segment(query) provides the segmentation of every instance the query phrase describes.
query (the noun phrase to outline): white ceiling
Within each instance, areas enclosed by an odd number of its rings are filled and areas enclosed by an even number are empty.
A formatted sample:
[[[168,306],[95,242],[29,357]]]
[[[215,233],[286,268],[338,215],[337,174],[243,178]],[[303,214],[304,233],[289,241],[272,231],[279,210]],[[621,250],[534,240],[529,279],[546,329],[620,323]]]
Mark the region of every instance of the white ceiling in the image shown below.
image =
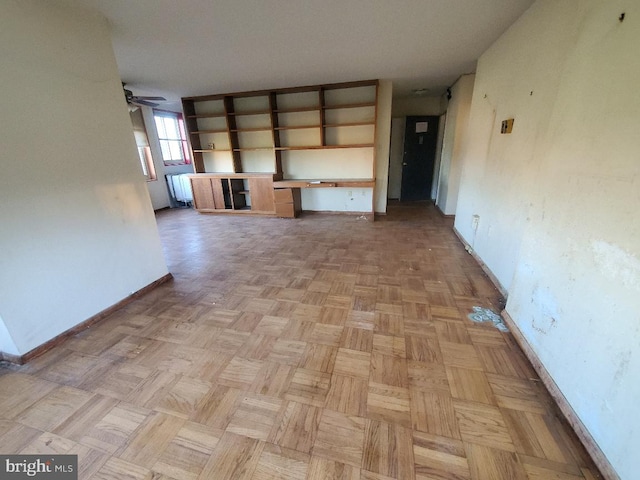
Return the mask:
[[[439,95],[462,74],[474,72],[477,58],[532,4],[534,0],[59,0],[64,3],[99,10],[111,23],[114,50],[122,79],[136,95],[162,95],[173,101],[185,96],[380,78],[393,80],[395,97],[410,95],[413,89],[429,88],[429,95]]]

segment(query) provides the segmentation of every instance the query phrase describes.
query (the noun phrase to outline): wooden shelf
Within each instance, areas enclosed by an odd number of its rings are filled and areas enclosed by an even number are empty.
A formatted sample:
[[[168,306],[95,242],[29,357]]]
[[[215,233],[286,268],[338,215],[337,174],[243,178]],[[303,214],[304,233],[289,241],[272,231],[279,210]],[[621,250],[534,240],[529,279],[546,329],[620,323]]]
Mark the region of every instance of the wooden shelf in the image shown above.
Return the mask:
[[[270,115],[272,111],[268,110],[256,110],[258,111],[237,112],[228,112],[227,114],[230,116],[242,116],[263,115]]]
[[[374,147],[374,144],[363,144],[341,145],[335,145],[313,146],[295,146],[279,147],[275,150],[285,151],[306,150],[314,150],[333,149],[356,148],[369,148]]]
[[[226,172],[218,172],[214,173],[200,173],[188,174],[189,178],[193,179],[204,178],[218,178],[233,179],[237,179],[260,178],[271,177],[275,174],[272,172],[263,172],[240,173]]]
[[[365,126],[371,126],[375,125],[375,122],[350,122],[352,123],[331,124],[326,124],[322,126],[325,128],[334,128],[344,127]]]
[[[296,108],[290,108],[288,109],[286,108],[274,110],[275,113],[296,113],[303,112],[320,111],[321,107],[319,105],[317,106],[302,107]]]
[[[271,131],[272,129],[270,126],[268,127],[263,127],[243,128],[231,129],[228,131],[241,133],[244,132],[254,132],[267,131]]]
[[[274,181],[274,188],[335,188],[339,187],[366,188],[370,188],[375,186],[375,179],[369,178],[360,179],[356,178],[352,179],[336,179],[327,178],[323,179],[287,179],[276,181]]]
[[[194,190],[194,204],[199,211],[214,213],[237,213],[263,215],[292,216],[301,209],[300,189],[346,187],[371,189],[375,187],[376,120],[378,80],[364,81],[190,97],[182,98],[185,122],[191,144],[195,174],[191,179]],[[291,189],[289,201],[279,203],[280,211],[276,206],[275,189]],[[214,145],[205,134],[227,134],[225,139],[213,137],[228,148],[206,148]],[[287,176],[314,177],[326,175],[330,178],[292,179],[282,180]],[[230,170],[234,173],[206,171],[213,168]],[[342,175],[372,178],[333,178]],[[207,118],[218,118],[222,120],[207,122]],[[216,152],[226,152],[224,156],[215,156]],[[251,207],[244,208],[251,198]]]
[[[309,125],[289,126],[285,126],[275,127],[274,130],[284,130],[305,129],[317,129],[321,128],[321,125],[317,124],[313,124],[315,125]]]
[[[225,152],[230,152],[233,150],[229,149],[194,149],[193,152],[202,153]]]
[[[187,118],[191,118],[195,119],[202,118],[215,118],[226,117],[225,113],[212,113],[208,114],[199,114],[187,115]]]
[[[234,152],[251,151],[273,151],[275,147],[256,147],[254,148],[239,148],[233,149]]]
[[[219,133],[227,133],[227,129],[212,129],[210,130],[203,130],[193,131],[189,133],[192,135],[206,134]]]
[[[296,146],[274,147],[236,148],[238,149],[194,149],[193,152],[203,153],[220,152],[232,152],[253,151],[281,151],[312,150],[334,149],[351,148],[369,148],[374,147],[374,144],[354,144],[350,145],[327,145],[323,146],[319,145],[313,146]]]
[[[376,103],[375,102],[371,103],[367,102],[368,103],[355,103],[351,104],[335,105],[326,105],[323,107],[325,110],[336,109],[347,109],[354,108],[371,107],[375,107]]]

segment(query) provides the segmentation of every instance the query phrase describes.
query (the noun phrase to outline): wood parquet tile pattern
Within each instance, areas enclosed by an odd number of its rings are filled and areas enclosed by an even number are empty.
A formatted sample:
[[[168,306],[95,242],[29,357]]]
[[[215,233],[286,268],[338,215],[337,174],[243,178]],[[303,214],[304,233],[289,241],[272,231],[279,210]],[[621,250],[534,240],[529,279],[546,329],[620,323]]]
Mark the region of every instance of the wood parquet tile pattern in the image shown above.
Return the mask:
[[[81,479],[389,480],[517,480],[602,478],[564,421],[510,334],[466,319],[473,304],[500,310],[500,297],[471,256],[467,254],[452,232],[451,223],[428,205],[390,206],[388,215],[373,223],[351,216],[307,214],[296,220],[234,216],[204,216],[187,209],[159,212],[158,223],[173,280],[23,367],[0,366],[0,453],[78,453]]]

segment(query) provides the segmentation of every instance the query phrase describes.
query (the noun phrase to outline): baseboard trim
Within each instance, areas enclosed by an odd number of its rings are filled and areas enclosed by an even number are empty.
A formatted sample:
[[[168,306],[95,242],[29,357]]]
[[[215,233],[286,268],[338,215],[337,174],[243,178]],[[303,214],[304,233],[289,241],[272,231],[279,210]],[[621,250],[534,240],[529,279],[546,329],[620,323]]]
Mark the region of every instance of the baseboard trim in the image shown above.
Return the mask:
[[[606,480],[620,480],[619,476],[605,455],[589,432],[540,360],[538,356],[524,336],[515,322],[506,310],[502,310],[501,315],[517,343],[523,351],[552,397],[556,403],[560,411],[579,439],[598,468]]]
[[[450,219],[455,219],[455,214],[445,214],[442,210],[438,205],[434,203],[434,205],[442,217]]]
[[[126,297],[122,300],[73,327],[65,331],[48,341],[23,355],[14,355],[0,352],[0,359],[13,364],[22,365],[39,356],[51,349],[61,344],[69,338],[101,321],[111,314],[163,284],[173,279],[172,273],[168,273],[155,281]]]
[[[466,241],[460,233],[455,227],[451,227],[460,241],[465,247],[465,248],[472,256],[480,266],[481,268],[491,281],[506,301],[508,294],[507,290],[505,289],[497,278],[489,268]]]

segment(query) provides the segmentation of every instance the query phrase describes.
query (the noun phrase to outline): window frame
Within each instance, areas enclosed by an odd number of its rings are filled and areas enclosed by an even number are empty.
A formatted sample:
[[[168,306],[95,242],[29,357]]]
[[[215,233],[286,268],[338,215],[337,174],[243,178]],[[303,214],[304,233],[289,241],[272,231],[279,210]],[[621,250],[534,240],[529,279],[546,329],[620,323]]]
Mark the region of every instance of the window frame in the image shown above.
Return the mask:
[[[157,181],[157,175],[151,152],[146,125],[142,111],[139,109],[129,111],[131,117],[135,142],[142,172],[147,182]],[[139,117],[138,121],[134,118],[137,116]]]
[[[163,164],[166,166],[173,166],[188,165],[192,164],[189,145],[187,140],[186,127],[182,113],[157,109],[153,109],[154,124],[160,147],[160,153],[162,157]],[[176,130],[180,138],[162,137],[158,127],[157,117],[161,117],[174,119],[176,123]],[[163,141],[168,142],[180,142],[180,150],[182,157],[180,160],[172,159],[166,160],[162,144]]]

